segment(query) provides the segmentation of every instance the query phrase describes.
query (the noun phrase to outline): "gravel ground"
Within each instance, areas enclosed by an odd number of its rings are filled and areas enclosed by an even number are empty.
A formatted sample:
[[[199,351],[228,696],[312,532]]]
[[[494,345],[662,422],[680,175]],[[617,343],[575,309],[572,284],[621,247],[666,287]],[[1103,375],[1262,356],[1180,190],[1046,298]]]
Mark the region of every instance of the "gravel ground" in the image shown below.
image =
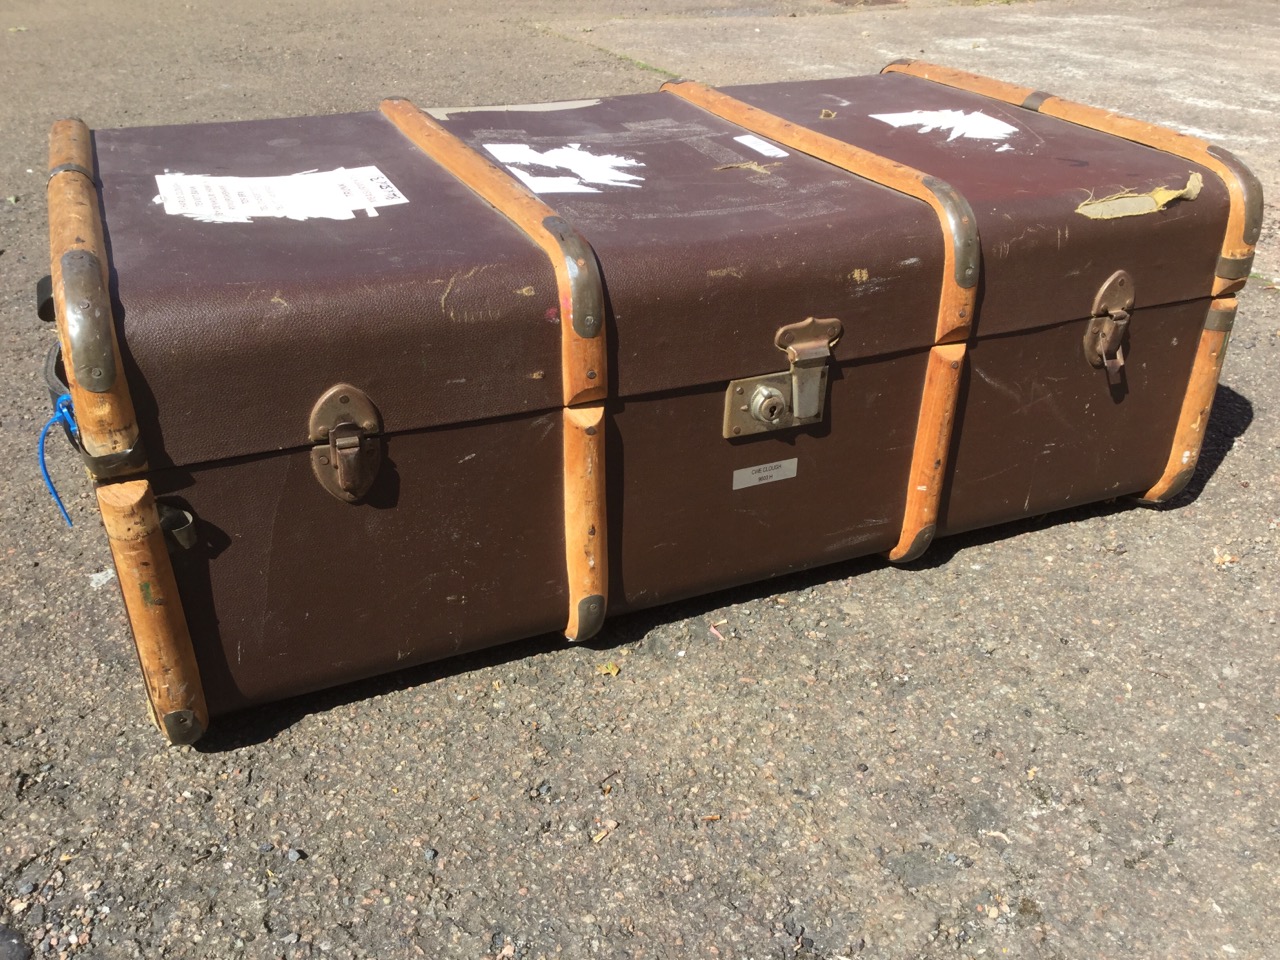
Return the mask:
[[[32,317],[31,286],[47,269],[42,172],[48,123],[70,113],[103,127],[366,109],[391,92],[428,104],[515,102],[651,90],[669,73],[720,83],[868,72],[899,55],[923,56],[1204,133],[1245,157],[1279,198],[1280,27],[1272,0],[1215,3],[1180,0],[1043,0],[1039,3],[859,5],[807,0],[571,4],[531,0],[490,13],[435,3],[61,3],[9,0],[0,9],[0,300],[4,497],[0,522],[0,957],[693,957],[703,958],[1094,957],[1270,958],[1280,955],[1277,587],[1280,299],[1276,215],[1269,214],[1254,278],[1243,303],[1200,470],[1187,495],[1161,511],[1108,503],[941,542],[908,570],[866,560],[621,619],[584,647],[545,638],[271,707],[221,723],[200,747],[166,749],[144,720],[142,692],[103,537],[73,456],[59,444],[50,464],[78,524],[67,532],[40,487],[32,449],[48,407],[37,367],[51,333]]]

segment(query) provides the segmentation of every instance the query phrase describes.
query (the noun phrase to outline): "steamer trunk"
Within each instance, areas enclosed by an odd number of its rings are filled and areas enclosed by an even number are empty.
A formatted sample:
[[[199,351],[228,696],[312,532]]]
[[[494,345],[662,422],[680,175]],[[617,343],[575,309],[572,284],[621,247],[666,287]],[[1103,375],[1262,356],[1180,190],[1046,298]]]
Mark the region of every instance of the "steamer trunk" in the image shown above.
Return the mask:
[[[192,741],[218,713],[553,630],[586,640],[609,615],[869,553],[914,560],[936,536],[1125,494],[1165,500],[1190,478],[1261,213],[1256,180],[1231,156],[1192,139],[1034,92],[927,65],[904,63],[879,76],[713,90],[684,82],[649,95],[557,104],[425,111],[395,99],[366,114],[90,132],[76,121],[54,126],[50,191],[53,279],[61,361],[136,636],[153,716],[171,741]]]

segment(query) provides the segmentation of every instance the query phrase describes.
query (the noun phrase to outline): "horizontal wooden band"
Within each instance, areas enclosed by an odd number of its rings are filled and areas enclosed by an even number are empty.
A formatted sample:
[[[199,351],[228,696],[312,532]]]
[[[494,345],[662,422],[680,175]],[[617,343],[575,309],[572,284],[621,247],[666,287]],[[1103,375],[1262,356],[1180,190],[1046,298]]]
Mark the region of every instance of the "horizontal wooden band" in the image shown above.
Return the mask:
[[[63,120],[54,124],[50,133],[50,169],[76,175],[52,175],[46,186],[50,228],[51,277],[58,333],[82,448],[91,464],[94,459],[127,461],[129,470],[140,471],[146,467],[145,458],[139,455],[139,434],[133,404],[124,375],[117,375],[107,390],[88,390],[76,375],[77,360],[68,325],[67,292],[63,274],[64,259],[68,254],[96,259],[104,308],[110,314],[108,260],[105,250],[97,193],[91,172],[86,176],[80,172],[92,170],[94,163],[90,132],[80,120]],[[104,354],[115,371],[123,370],[114,318],[104,317],[107,339],[102,341]]]
[[[194,650],[153,495],[147,480],[133,480],[100,485],[96,492],[132,631],[152,714],[161,731],[173,743],[192,743],[208,729],[208,713]]]
[[[909,483],[902,532],[898,543],[887,555],[891,561],[905,562],[917,559],[927,548],[935,533],[956,413],[966,347],[963,343],[933,346],[929,354],[909,475]]]
[[[603,289],[595,257],[586,241],[566,222],[522,184],[450,132],[407,99],[387,99],[380,104],[381,113],[415,146],[509,219],[549,256],[555,273],[560,306],[563,400],[565,406],[602,399],[607,393],[607,360],[604,324]]]
[[[702,84],[672,81],[662,85],[662,90],[685,99],[720,118],[861,177],[927,203],[939,217],[944,240],[944,266],[936,332],[937,342],[962,341],[971,329],[980,267],[976,222],[968,205],[950,186],[922,172],[861,148],[790,122]]]
[[[974,74],[920,61],[906,61],[887,65],[882,73],[902,73],[1007,102],[1168,153],[1210,169],[1222,180],[1229,194],[1230,208],[1221,256],[1230,261],[1250,260],[1261,229],[1262,211],[1262,194],[1260,182],[1241,162],[1229,153],[1202,140],[1158,125]],[[1240,276],[1220,277],[1214,292],[1239,287]]]
[[[1168,462],[1162,475],[1155,485],[1139,497],[1142,502],[1157,503],[1172,499],[1186,487],[1193,475],[1198,462],[1213,404],[1238,302],[1233,296],[1213,300],[1200,338],[1189,381],[1183,400]]]
[[[565,634],[570,641],[587,640],[598,632],[607,613],[608,557],[604,445],[605,414],[603,403],[582,407],[565,408],[563,414],[565,550],[569,589],[569,612]]]

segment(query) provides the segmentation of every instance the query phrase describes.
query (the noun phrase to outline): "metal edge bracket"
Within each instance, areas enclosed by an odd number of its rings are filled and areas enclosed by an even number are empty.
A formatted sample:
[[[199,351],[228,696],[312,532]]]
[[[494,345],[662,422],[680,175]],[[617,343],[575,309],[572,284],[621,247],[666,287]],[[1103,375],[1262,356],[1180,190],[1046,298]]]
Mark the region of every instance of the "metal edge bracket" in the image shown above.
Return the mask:
[[[568,221],[558,216],[549,216],[542,221],[542,225],[558,242],[566,264],[571,283],[572,325],[578,336],[588,339],[598,336],[603,326],[604,305],[603,284],[594,252],[588,243]]]
[[[1229,151],[1215,145],[1209,146],[1207,152],[1221,162],[1235,175],[1240,185],[1244,201],[1244,214],[1243,241],[1250,246],[1255,245],[1260,237],[1264,212],[1264,190],[1261,182],[1251,169]],[[1247,268],[1243,276],[1247,276]],[[1251,263],[1252,257],[1247,259]]]
[[[100,456],[94,456],[87,453],[81,448],[82,458],[90,475],[96,480],[113,479],[133,474],[146,466],[147,460],[145,449],[140,437],[132,447],[126,450]]]
[[[94,173],[86,167],[80,164],[72,162],[57,165],[49,170],[46,183],[61,173],[70,172],[81,174],[91,181],[94,181]]]
[[[1022,108],[1038,112],[1042,104],[1048,100],[1053,99],[1056,95],[1045,91],[1037,90],[1025,99],[1020,105]]]
[[[950,184],[936,177],[926,176],[922,182],[935,196],[943,207],[952,231],[955,266],[955,281],[961,288],[972,289],[979,282],[981,253],[976,218],[968,201]]]
[[[588,640],[595,636],[602,629],[606,616],[606,601],[604,597],[598,594],[585,597],[580,600],[578,606],[578,634],[573,638],[573,642],[580,642]]]
[[[75,379],[80,387],[93,393],[107,393],[116,382],[117,372],[113,347],[113,320],[109,295],[103,284],[101,263],[95,255],[85,250],[72,250],[62,255],[61,265],[65,304],[66,332]]]
[[[1210,331],[1228,333],[1232,331],[1238,310],[1238,301],[1227,308],[1211,307],[1207,315],[1203,330]]]
[[[790,370],[731,381],[726,388],[722,436],[729,439],[809,425],[823,420],[831,350],[843,334],[842,322],[833,318],[823,319],[811,318],[781,327],[775,336],[775,345],[788,355]]]
[[[1133,278],[1127,271],[1118,270],[1109,277],[1100,288],[1093,303],[1092,316],[1084,334],[1083,345],[1085,357],[1091,366],[1106,369],[1110,383],[1119,384],[1125,360],[1124,345],[1127,336],[1131,310],[1135,300]]]
[[[188,745],[198,741],[205,731],[193,710],[177,710],[164,715],[161,724],[164,735],[171,745]]]

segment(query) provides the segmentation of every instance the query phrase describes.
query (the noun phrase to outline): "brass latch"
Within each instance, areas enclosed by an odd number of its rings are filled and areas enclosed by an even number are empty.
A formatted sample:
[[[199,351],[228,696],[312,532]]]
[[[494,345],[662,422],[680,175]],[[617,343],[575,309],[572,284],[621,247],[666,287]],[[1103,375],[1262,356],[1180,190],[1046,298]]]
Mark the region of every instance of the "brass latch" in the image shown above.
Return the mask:
[[[801,426],[821,421],[824,414],[828,368],[831,351],[842,335],[842,323],[837,319],[811,318],[781,327],[775,337],[775,345],[787,354],[790,364],[788,371],[731,381],[727,387],[723,425],[723,437],[731,438]]]
[[[357,502],[371,487],[379,471],[382,459],[381,418],[377,408],[363,391],[348,384],[338,384],[326,391],[314,406],[310,417],[309,438],[315,445],[311,452],[311,462],[314,474],[324,489],[336,497],[347,502]]]
[[[1121,372],[1125,362],[1124,347],[1134,300],[1133,279],[1126,271],[1120,270],[1113,274],[1103,285],[1095,298],[1091,320],[1086,330],[1084,341],[1085,357],[1092,366],[1106,369],[1109,383],[1115,385],[1121,383]]]

